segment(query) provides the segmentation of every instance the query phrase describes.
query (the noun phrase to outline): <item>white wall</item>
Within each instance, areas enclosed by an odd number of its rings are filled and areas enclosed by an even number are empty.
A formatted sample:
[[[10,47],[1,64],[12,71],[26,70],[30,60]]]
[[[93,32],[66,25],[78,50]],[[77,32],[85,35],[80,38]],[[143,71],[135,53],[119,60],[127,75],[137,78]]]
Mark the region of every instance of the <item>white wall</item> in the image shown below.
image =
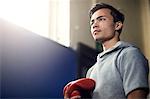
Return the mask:
[[[142,28],[143,42],[143,47],[145,55],[148,57],[149,61],[150,61],[150,42],[149,44],[150,36],[150,0],[141,0],[140,2],[141,8],[141,12],[142,24]]]
[[[80,42],[81,42],[91,47],[95,48],[95,43],[90,33],[90,29],[89,20],[88,12],[93,2],[92,0],[71,0],[70,5],[70,26],[71,30],[70,28],[71,38],[71,47],[75,48],[77,47],[77,43]]]

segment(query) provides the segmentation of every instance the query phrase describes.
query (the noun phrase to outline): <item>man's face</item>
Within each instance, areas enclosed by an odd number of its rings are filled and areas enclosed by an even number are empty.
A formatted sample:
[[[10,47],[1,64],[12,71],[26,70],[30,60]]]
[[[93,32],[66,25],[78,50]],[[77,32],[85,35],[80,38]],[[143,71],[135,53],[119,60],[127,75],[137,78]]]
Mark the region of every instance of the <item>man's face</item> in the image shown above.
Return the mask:
[[[91,27],[91,33],[93,37],[96,41],[100,41],[99,40],[103,42],[111,39],[115,36],[115,24],[113,20],[113,16],[111,14],[111,10],[104,8],[103,9],[97,10],[91,17],[90,23]]]

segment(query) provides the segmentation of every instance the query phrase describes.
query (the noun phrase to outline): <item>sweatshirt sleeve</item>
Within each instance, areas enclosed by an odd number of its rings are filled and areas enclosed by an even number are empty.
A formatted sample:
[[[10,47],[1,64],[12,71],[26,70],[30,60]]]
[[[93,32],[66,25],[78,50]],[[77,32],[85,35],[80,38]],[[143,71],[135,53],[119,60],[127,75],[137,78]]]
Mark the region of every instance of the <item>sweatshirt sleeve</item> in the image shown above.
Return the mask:
[[[121,54],[120,52],[119,63],[119,67],[123,82],[123,86],[125,91],[126,96],[132,91],[139,88],[144,88],[148,89],[149,88],[148,83],[148,76],[149,70],[148,61],[140,51],[139,49],[135,48],[131,48],[129,49],[125,49]]]

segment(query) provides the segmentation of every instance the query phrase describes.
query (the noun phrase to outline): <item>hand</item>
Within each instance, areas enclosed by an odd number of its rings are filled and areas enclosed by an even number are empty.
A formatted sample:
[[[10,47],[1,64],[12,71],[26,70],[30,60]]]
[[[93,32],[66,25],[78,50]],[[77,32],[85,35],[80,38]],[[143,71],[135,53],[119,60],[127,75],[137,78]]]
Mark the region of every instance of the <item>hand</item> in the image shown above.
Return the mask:
[[[82,78],[77,80],[76,80],[69,83],[65,86],[63,91],[64,97],[64,99],[80,99],[84,97],[84,98],[88,98],[92,96],[90,95],[93,91],[95,87],[95,81],[93,79],[87,78]]]

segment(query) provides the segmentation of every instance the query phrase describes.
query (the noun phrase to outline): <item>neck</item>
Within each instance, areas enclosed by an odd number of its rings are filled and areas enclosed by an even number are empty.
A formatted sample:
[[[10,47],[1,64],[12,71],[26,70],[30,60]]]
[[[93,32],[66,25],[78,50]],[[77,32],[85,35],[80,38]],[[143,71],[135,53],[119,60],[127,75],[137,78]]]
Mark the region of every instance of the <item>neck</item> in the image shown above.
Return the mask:
[[[120,38],[117,36],[109,40],[102,42],[103,48],[104,52],[105,51],[110,48],[112,48],[119,40],[120,42]]]

